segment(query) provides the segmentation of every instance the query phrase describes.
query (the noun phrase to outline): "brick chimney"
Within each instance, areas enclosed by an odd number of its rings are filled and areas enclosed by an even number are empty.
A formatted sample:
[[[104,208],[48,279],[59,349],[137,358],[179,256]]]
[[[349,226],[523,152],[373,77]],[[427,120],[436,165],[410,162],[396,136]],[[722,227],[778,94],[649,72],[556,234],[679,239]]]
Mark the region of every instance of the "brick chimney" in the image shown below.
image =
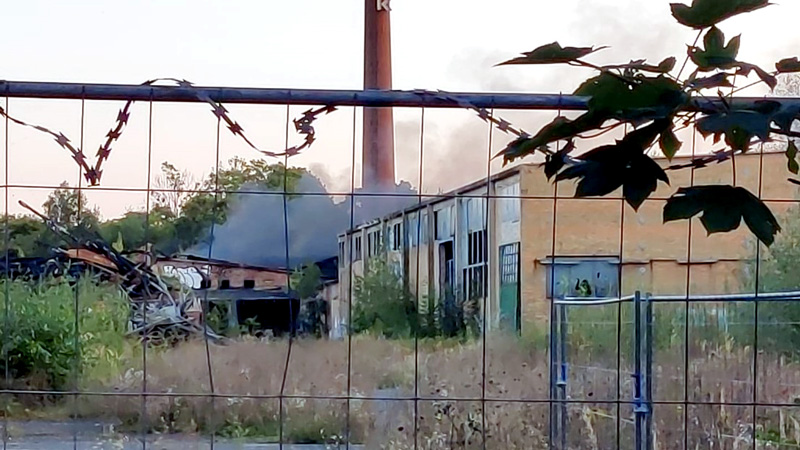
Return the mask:
[[[362,171],[362,187],[367,190],[384,189],[394,187],[395,183],[394,138],[394,129],[392,108],[375,108],[365,107],[363,113],[363,148]],[[392,90],[390,12],[390,0],[365,0],[364,78],[364,89]]]

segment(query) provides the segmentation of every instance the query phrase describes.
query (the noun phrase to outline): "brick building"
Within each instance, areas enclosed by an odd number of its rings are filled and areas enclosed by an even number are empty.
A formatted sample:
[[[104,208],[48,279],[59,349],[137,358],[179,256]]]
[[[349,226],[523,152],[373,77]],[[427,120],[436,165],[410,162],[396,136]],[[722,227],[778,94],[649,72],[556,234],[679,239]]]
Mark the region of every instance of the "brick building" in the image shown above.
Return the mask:
[[[473,298],[485,299],[488,329],[520,330],[526,322],[545,320],[549,313],[549,291],[558,296],[572,296],[591,291],[592,296],[628,295],[638,290],[655,294],[684,295],[688,290],[691,294],[734,293],[744,290],[748,262],[756,257],[756,241],[743,223],[737,231],[708,236],[696,217],[689,233],[689,220],[663,224],[662,213],[666,200],[680,187],[692,184],[691,170],[669,171],[671,187],[659,182],[659,189],[636,212],[620,199],[620,192],[601,198],[575,199],[573,182],[560,182],[557,187],[546,179],[538,164],[522,164],[470,185],[442,195],[426,199],[418,205],[355,227],[339,236],[339,294],[329,313],[334,338],[346,328],[347,306],[352,289],[352,279],[364,273],[365,262],[383,250],[421,302],[437,300],[448,288]],[[735,157],[736,183],[767,200],[784,200],[767,204],[779,216],[796,196],[796,186],[787,182],[786,159],[784,153],[756,153]],[[733,165],[729,162],[694,170],[694,184],[733,184]],[[672,161],[658,160],[663,165],[687,162],[682,157]]]
[[[179,278],[186,284],[191,286],[195,289],[210,289],[214,290],[237,289],[267,289],[286,288],[288,281],[288,275],[286,269],[255,266],[226,261],[196,257],[187,255],[165,258],[158,258],[152,267],[160,274],[175,276]],[[202,285],[200,273],[204,274],[207,285]]]

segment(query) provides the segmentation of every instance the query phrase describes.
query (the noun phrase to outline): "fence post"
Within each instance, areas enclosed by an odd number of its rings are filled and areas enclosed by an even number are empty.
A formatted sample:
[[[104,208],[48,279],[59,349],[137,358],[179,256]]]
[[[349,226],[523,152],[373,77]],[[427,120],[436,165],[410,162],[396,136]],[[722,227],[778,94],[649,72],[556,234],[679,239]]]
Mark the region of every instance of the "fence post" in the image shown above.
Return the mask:
[[[651,294],[647,293],[645,297],[645,318],[646,326],[645,353],[646,357],[645,362],[645,387],[644,391],[646,405],[648,409],[645,422],[645,449],[650,450],[654,447],[653,434],[653,409],[652,405],[653,397],[652,380],[653,358],[653,303],[651,299]]]
[[[551,323],[550,354],[550,394],[551,398],[549,448],[553,450],[557,449],[566,450],[567,446],[567,406],[566,401],[568,368],[567,363],[567,305],[557,304],[552,308]]]
[[[568,306],[565,304],[560,306],[561,311],[560,318],[561,325],[560,328],[560,354],[561,358],[560,371],[560,375],[558,381],[560,408],[559,406],[560,414],[561,450],[567,450],[567,424],[568,418],[567,411],[568,407],[567,402],[567,386],[568,372],[567,349],[568,323]]]
[[[558,437],[558,432],[556,408],[557,404],[554,404],[557,394],[556,387],[558,354],[557,356],[558,340],[558,306],[555,298],[551,298],[551,306],[550,323],[549,346],[549,391],[550,403],[549,438],[549,450],[556,450],[556,441]]]
[[[651,387],[652,365],[652,303],[647,295],[643,300],[641,292],[636,291],[634,298],[634,337],[633,341],[634,351],[634,388],[633,401],[635,420],[635,450],[646,450],[652,447]]]
[[[639,291],[636,291],[634,297],[634,334],[633,338],[634,364],[634,371],[632,375],[634,380],[633,389],[633,407],[635,419],[635,450],[643,450],[643,421],[644,419],[642,407],[642,378],[641,374],[642,364],[642,354],[641,356],[642,344],[641,303],[641,295]]]

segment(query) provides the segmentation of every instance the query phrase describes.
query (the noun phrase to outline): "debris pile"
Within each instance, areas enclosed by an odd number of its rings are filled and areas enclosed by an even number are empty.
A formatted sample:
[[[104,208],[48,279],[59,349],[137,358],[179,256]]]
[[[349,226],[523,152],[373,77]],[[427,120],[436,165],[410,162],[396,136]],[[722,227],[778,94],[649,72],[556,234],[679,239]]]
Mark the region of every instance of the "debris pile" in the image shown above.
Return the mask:
[[[194,336],[205,336],[218,342],[223,339],[204,324],[201,304],[194,292],[179,285],[168,284],[148,266],[148,260],[134,262],[101,240],[80,241],[65,229],[20,200],[21,205],[42,219],[50,229],[62,237],[69,245],[69,249],[55,249],[50,258],[18,258],[9,256],[0,263],[4,274],[16,279],[40,279],[44,277],[69,275],[71,280],[90,274],[101,280],[115,283],[130,299],[129,335],[137,336],[151,344],[171,343]]]

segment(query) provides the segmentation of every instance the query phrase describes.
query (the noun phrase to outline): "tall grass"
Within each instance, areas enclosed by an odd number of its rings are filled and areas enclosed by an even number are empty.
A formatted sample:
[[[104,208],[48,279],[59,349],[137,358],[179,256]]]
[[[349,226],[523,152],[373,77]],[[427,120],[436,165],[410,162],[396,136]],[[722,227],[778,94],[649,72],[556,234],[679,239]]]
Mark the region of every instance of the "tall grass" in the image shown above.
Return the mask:
[[[483,406],[479,400],[484,392],[481,363],[484,351],[480,340],[456,346],[422,342],[416,360],[417,384],[416,390],[414,346],[395,341],[356,338],[352,345],[350,430],[352,441],[368,443],[376,448],[413,448],[414,402],[410,400],[417,391],[422,398],[416,406],[419,449],[480,448],[485,433],[489,448],[540,448],[548,432],[548,394],[547,360],[544,351],[527,347],[524,342],[505,339],[487,341],[485,397],[489,399]],[[155,431],[212,432],[226,436],[262,435],[273,441],[277,436],[279,401],[287,352],[287,342],[241,341],[225,347],[211,347],[211,363],[217,393],[232,397],[212,399],[192,394],[210,392],[204,346],[197,342],[148,356],[146,417],[141,417],[141,398],[83,397],[81,413],[89,417],[112,416],[139,427],[144,420]],[[688,434],[692,447],[707,448],[712,441],[715,448],[732,448],[737,435],[749,436],[753,408],[712,404],[751,402],[753,390],[752,349],[699,343],[689,359],[689,401],[702,404],[690,405]],[[346,432],[347,342],[330,341],[296,341],[290,360],[283,400],[287,440],[333,441]],[[586,354],[581,358],[573,357],[568,389],[570,399],[568,437],[571,448],[613,448],[606,444],[616,443],[616,404],[618,382],[623,402],[633,397],[629,365],[625,360],[618,378],[615,360]],[[759,402],[786,403],[800,397],[800,365],[785,358],[762,355],[759,361]],[[682,402],[684,393],[683,354],[674,350],[657,352],[655,373],[656,401]],[[655,405],[656,434],[660,448],[679,448],[683,443],[683,406],[670,403]],[[783,435],[788,443],[800,429],[800,415],[789,407],[785,410],[758,408],[758,436],[765,439]],[[140,392],[144,375],[140,366],[104,388],[127,392]],[[622,404],[619,412],[624,436],[631,436],[633,415],[629,404]]]
[[[383,339],[365,335],[354,335],[352,342],[304,339],[294,341],[290,355],[288,341],[242,338],[225,346],[210,346],[210,374],[204,342],[191,341],[172,348],[148,349],[146,369],[138,344],[125,340],[126,299],[112,287],[78,283],[78,334],[75,330],[75,287],[58,281],[35,287],[17,283],[8,284],[9,324],[2,333],[14,388],[61,389],[72,387],[76,373],[80,388],[124,395],[82,395],[68,408],[50,408],[51,416],[66,418],[75,413],[85,418],[117,420],[124,427],[162,433],[187,432],[270,441],[277,440],[282,415],[284,419],[284,439],[293,442],[325,442],[335,446],[349,431],[351,441],[367,444],[368,448],[414,449],[415,429],[418,449],[482,448],[484,436],[488,448],[528,449],[545,447],[549,424],[547,327],[528,323],[523,337],[489,335],[484,339]],[[654,364],[656,449],[683,448],[684,412],[688,413],[688,435],[691,448],[745,448],[752,445],[753,407],[724,404],[752,402],[754,389],[752,329],[746,304],[721,314],[718,305],[689,305],[689,346],[685,345],[686,304],[656,306]],[[629,449],[633,415],[630,405],[613,403],[632,399],[630,352],[632,330],[630,305],[599,308],[577,308],[569,311],[569,374],[568,437],[570,448],[615,448],[617,417],[621,423],[620,446]],[[789,403],[800,402],[800,366],[791,353],[763,346],[770,341],[763,339],[758,353],[758,402]],[[793,448],[800,439],[800,414],[795,409],[758,407],[755,432],[761,448]],[[777,337],[795,325],[773,323],[768,332]],[[684,392],[694,404],[683,410]],[[16,395],[15,402],[25,403],[26,395]],[[208,396],[213,378],[216,397]]]

